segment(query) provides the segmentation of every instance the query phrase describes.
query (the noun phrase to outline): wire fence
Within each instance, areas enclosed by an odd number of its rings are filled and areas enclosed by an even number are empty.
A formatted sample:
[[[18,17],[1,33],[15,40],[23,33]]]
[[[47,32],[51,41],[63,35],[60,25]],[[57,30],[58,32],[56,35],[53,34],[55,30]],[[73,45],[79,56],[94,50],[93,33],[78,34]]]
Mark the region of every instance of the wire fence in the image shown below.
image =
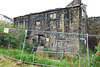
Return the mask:
[[[80,48],[83,47],[81,48],[85,48],[88,47],[88,39],[87,39],[88,34],[71,33],[61,32],[45,31],[30,30],[26,30],[29,32],[31,32],[31,34],[27,35],[26,39],[27,37],[27,40],[25,46],[23,49],[25,49],[26,55],[27,53],[31,53],[30,55],[31,55],[29,58],[27,55],[28,60],[29,59],[32,55],[31,54],[33,54],[34,57],[32,58],[36,60],[30,60],[33,61],[34,64],[40,64],[49,66],[52,65],[56,66],[58,65],[58,67],[61,62],[57,62],[54,64],[58,64],[57,65],[51,64],[50,65],[50,61],[52,63],[56,61],[53,60],[60,61],[61,61],[61,59],[67,62],[64,62],[66,63],[62,65],[65,67],[68,66],[75,67],[75,65],[80,67],[81,65],[85,65],[81,63],[79,56],[83,55],[82,54],[82,52]],[[89,52],[88,48],[87,49],[86,51],[87,55],[87,64],[84,66],[89,65]],[[73,58],[76,59],[78,60],[74,60],[78,63],[77,64],[74,62],[72,64],[72,62]],[[73,53],[76,54],[78,54],[78,57],[77,55],[73,55]],[[48,60],[48,62],[43,62],[46,60]],[[30,47],[28,43],[28,41],[30,43]],[[34,52],[36,52],[35,54],[34,56]],[[68,58],[70,57],[74,57],[72,58]],[[70,61],[65,60],[67,59]],[[27,59],[26,62],[28,62]],[[48,59],[43,59],[46,58]],[[42,50],[42,54],[41,52]],[[42,56],[42,60],[41,58]],[[69,62],[69,66],[68,64]]]
[[[77,53],[63,52],[56,52],[42,51],[36,51],[38,52],[34,52],[33,57],[33,63],[35,63],[39,62],[40,63],[41,62],[43,64],[47,64],[45,63],[50,64],[47,66],[55,65],[56,66],[63,67],[67,67],[65,66],[70,67],[70,66],[73,67],[80,67],[80,60],[80,55]],[[38,59],[42,61],[36,61],[38,62],[34,61],[34,58],[39,58],[40,57],[42,58]],[[79,59],[78,61],[76,61],[74,60]],[[43,59],[43,57],[44,57],[44,58]],[[52,61],[52,59],[53,59],[53,60]],[[44,62],[44,60],[45,60],[45,61]],[[62,62],[62,60],[63,60],[63,61]]]
[[[73,33],[61,32],[45,31],[29,30],[25,30],[10,28],[0,28],[0,54],[3,55],[4,55],[12,59],[19,61],[24,61],[22,62],[27,63],[39,65],[55,67],[55,66],[62,67],[87,67],[85,66],[90,67],[89,51],[89,47],[88,42],[89,37],[95,37],[99,38],[100,36],[98,35],[91,35],[85,34]],[[85,52],[85,56],[84,54]]]

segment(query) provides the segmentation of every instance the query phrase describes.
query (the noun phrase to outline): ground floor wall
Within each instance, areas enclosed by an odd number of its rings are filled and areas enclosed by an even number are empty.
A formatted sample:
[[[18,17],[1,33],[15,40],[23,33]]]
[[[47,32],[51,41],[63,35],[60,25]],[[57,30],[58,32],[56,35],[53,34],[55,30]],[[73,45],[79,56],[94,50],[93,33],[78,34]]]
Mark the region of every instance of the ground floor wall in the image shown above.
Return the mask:
[[[31,37],[29,39],[33,42],[31,43],[36,43],[38,47],[39,46],[44,46],[44,47],[49,49],[53,51],[60,51],[69,52],[73,52],[78,51],[81,45],[85,45],[85,41],[80,42],[82,41],[80,41],[80,36],[78,35],[69,34],[59,33],[60,32],[56,33],[54,33],[48,32],[50,33],[45,32],[41,31],[43,32],[31,32],[31,36],[30,34]]]

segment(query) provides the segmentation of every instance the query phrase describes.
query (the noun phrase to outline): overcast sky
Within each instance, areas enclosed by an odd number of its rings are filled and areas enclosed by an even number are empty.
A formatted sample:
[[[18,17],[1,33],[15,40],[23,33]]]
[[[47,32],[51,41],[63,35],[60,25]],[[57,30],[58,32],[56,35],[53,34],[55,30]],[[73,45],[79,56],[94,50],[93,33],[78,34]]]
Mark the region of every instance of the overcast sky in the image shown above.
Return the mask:
[[[7,15],[7,16],[12,18],[15,17],[25,15],[31,13],[39,12],[44,11],[49,9],[62,8],[63,8],[67,5],[72,1],[74,0],[0,0],[0,14],[2,14]],[[87,13],[89,17],[94,16],[92,17],[96,16],[100,16],[100,7],[99,9],[100,5],[100,0],[82,0],[83,3],[87,5]]]

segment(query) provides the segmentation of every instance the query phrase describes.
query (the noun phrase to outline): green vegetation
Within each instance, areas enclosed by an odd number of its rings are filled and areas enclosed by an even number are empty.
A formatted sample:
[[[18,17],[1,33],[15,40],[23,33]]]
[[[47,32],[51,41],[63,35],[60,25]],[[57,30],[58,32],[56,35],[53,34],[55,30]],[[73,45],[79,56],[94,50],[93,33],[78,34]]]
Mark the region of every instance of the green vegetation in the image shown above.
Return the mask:
[[[96,66],[100,66],[100,44],[97,45],[99,46],[95,46],[96,51],[97,50],[95,54],[92,54],[93,61],[93,65]]]
[[[41,64],[50,65],[62,67],[66,67],[67,64],[67,66],[71,66],[78,67],[79,66],[78,61],[74,61],[78,63],[73,64],[73,61],[67,62],[66,60],[58,61],[60,62],[56,61],[55,61],[51,59],[42,57],[42,56],[37,57],[36,55],[34,58],[34,62],[37,63]],[[16,59],[20,60],[21,56],[21,50],[15,49],[9,49],[11,50],[5,49],[0,49],[0,55],[6,55]],[[26,52],[23,56],[23,61],[28,62],[33,62],[33,55],[31,55],[27,53]]]
[[[70,57],[69,56],[65,58],[64,56],[63,58],[60,58],[60,60],[59,61],[55,61],[49,58],[48,56],[47,58],[43,57],[43,56],[36,56],[34,57],[34,61],[35,63],[39,63],[39,64],[45,64],[45,65],[53,65],[53,66],[66,67],[67,64],[67,67],[70,67],[71,66],[71,67],[78,67],[79,66],[79,59],[77,57]],[[18,60],[20,60],[21,59],[21,50],[18,49],[0,49],[0,55],[6,55],[6,56],[9,56]],[[33,62],[33,55],[29,53],[25,52],[25,54],[23,55],[23,61],[25,61],[25,62]],[[87,64],[87,59],[86,56],[81,58],[80,60],[82,61],[80,62],[81,63],[81,67],[86,67],[86,64]],[[95,58],[100,57],[100,55],[96,57],[94,55],[93,64],[95,67],[98,67],[98,65],[100,64],[100,62],[96,61],[100,59],[95,59]],[[84,56],[84,54],[83,55]],[[90,58],[91,59],[91,57]],[[86,55],[86,54],[85,54]],[[81,55],[82,56],[82,55]],[[91,64],[90,64],[91,65]]]
[[[5,33],[3,32],[4,28],[0,28],[0,55],[3,55],[11,57],[18,60],[22,59],[25,62],[33,62],[33,52],[37,50],[35,49],[34,51],[33,49],[36,45],[37,44],[33,44],[28,41],[26,41],[25,46],[24,52],[25,52],[23,56],[21,57],[22,48],[24,39],[24,36],[25,32],[21,30],[16,30],[13,28],[17,28],[13,26],[13,24],[0,23],[0,25],[3,27],[12,28],[14,29],[10,29],[9,32],[10,33]],[[55,66],[62,67],[78,67],[79,65],[79,57],[76,55],[77,56],[73,55],[69,55],[67,54],[62,56],[61,54],[53,55],[55,54],[51,55],[53,54],[46,54],[48,55],[47,58],[45,54],[45,56],[41,54],[38,53],[38,55],[36,54],[34,58],[34,62],[37,63],[42,64]],[[89,64],[91,65],[91,64],[95,67],[96,67],[100,66],[100,47],[98,43],[98,46],[95,47],[96,51],[93,51],[89,50],[90,59],[90,63],[91,62],[91,58],[93,59],[92,62],[94,62]],[[87,47],[80,47],[79,51],[77,53],[79,53],[81,57],[80,59],[81,67],[86,67],[87,63],[87,50],[85,48]],[[47,49],[44,51],[48,51],[48,49]],[[74,52],[76,53],[76,51]],[[2,62],[1,60],[0,62]],[[6,64],[5,62],[4,64]],[[57,57],[54,57],[55,56]],[[57,61],[58,60],[60,61]],[[2,64],[1,65],[2,67]]]
[[[22,44],[23,46],[24,33],[25,35],[24,31],[20,30],[16,30],[15,28],[17,27],[13,27],[13,24],[0,22],[0,27],[1,25],[0,30],[0,46],[4,47],[5,48],[10,48],[8,47],[16,48],[20,48],[21,49]],[[1,27],[12,28],[14,29],[9,29],[9,33],[5,33],[4,30],[5,29]]]

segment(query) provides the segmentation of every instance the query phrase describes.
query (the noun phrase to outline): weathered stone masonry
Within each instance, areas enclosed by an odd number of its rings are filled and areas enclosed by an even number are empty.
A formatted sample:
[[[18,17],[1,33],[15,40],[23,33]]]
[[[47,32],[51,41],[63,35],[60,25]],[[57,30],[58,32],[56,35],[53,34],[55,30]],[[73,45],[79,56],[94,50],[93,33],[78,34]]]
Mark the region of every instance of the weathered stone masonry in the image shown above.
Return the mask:
[[[76,0],[73,1],[73,2],[69,4],[66,8],[60,8],[52,10],[42,11],[44,12],[30,14],[14,18],[14,23],[17,27],[21,28],[25,28],[25,27],[30,30],[34,30],[47,31],[64,32],[73,33],[85,33],[88,31],[86,30],[87,26],[86,28],[87,24],[86,26],[87,23],[82,21],[82,19],[86,18],[86,12],[83,7],[85,6],[84,4],[80,4],[79,0],[74,1]],[[65,45],[67,44],[67,47],[68,49],[73,50],[78,50],[79,48],[79,44],[82,44],[79,39],[81,37],[79,36],[69,36],[61,34],[58,36],[59,38],[57,41],[57,37],[56,39],[57,35],[51,34],[43,34],[37,33],[37,37],[33,32],[28,32],[29,38],[31,39],[33,38],[30,36],[34,36],[33,39],[34,40],[36,41],[37,40],[36,38],[40,37],[42,41],[45,42],[45,40],[43,41],[43,37],[44,39],[49,38],[48,40],[50,41],[46,42],[45,46],[48,45],[50,45],[46,47],[54,48],[53,47],[55,48],[56,46],[57,48],[56,43],[58,41],[64,41]],[[64,47],[60,47],[62,48],[66,47],[66,46],[62,46]],[[48,42],[52,42],[53,43],[48,43]]]
[[[100,35],[100,17],[92,17],[88,18],[88,27],[87,25],[88,29],[87,31],[89,34],[96,35]],[[89,45],[90,43],[89,47],[92,49],[94,49],[94,46],[97,46],[100,40],[100,37],[89,37]]]

